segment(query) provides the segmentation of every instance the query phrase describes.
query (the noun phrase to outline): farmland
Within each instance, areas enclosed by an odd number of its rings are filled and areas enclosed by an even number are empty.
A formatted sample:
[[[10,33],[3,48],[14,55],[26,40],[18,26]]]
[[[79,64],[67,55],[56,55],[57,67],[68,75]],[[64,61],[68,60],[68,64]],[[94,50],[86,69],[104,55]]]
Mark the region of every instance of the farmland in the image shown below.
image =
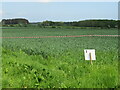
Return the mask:
[[[96,37],[92,36],[94,37],[65,37],[57,38],[53,37],[49,38],[3,38],[2,43],[2,87],[5,88],[117,88],[118,86],[118,37]],[[49,36],[59,36],[80,35],[117,35],[119,30],[115,29],[93,29],[87,28],[89,29],[74,28],[76,29],[70,28],[49,28],[27,27],[15,28],[10,27],[8,28],[3,28],[2,33],[2,37],[28,37]],[[90,65],[90,62],[84,60],[84,52],[83,54],[84,49],[95,49],[96,51],[96,56],[97,60],[93,61],[93,65]]]

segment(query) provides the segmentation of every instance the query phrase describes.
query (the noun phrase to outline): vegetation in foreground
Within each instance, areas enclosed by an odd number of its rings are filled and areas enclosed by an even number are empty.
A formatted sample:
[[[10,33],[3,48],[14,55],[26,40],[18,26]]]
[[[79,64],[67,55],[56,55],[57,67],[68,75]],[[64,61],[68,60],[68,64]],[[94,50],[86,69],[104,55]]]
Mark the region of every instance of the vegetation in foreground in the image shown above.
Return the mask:
[[[90,62],[88,61],[84,61],[84,57],[82,51],[80,57],[77,59],[76,59],[78,55],[76,55],[70,52],[65,53],[57,57],[50,56],[46,58],[45,58],[41,55],[29,55],[26,53],[22,51],[15,52],[8,50],[3,49],[3,87],[6,88],[4,87],[10,88],[8,87],[17,88],[117,88],[118,80],[118,76],[117,59],[116,52],[108,52],[104,53],[100,52],[97,52],[97,61],[94,61],[93,64],[95,65],[90,65]]]
[[[77,38],[73,37],[75,38],[53,38],[31,39],[3,39],[3,46],[2,55],[3,69],[2,73],[3,77],[3,88],[57,88],[117,88],[118,86],[118,49],[118,38],[116,37],[81,37]],[[3,35],[4,37],[13,36],[42,36],[40,35],[46,36],[51,35],[49,36],[62,35],[73,35],[82,34],[80,35],[87,34],[117,34],[117,30],[113,29],[107,30],[106,31],[102,29],[101,30],[77,29],[57,29],[59,30],[47,28],[45,29],[36,28],[18,29],[14,28],[16,29],[3,29]],[[90,65],[90,62],[84,60],[84,55],[83,50],[86,49],[90,49],[92,48],[96,49],[96,53],[97,59],[96,61],[93,61],[93,65]],[[29,34],[28,32],[29,29]]]

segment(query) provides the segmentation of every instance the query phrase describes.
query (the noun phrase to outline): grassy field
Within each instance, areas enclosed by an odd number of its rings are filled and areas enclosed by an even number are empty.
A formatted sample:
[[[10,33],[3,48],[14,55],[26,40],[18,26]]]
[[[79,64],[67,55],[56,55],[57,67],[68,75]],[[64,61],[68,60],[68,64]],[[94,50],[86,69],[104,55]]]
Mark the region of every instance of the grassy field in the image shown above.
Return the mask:
[[[2,87],[5,88],[117,88],[118,86],[118,37],[65,37],[61,38],[28,38],[30,39],[24,38],[14,38],[12,39],[4,38],[2,44],[2,73],[3,77],[2,81]],[[22,28],[4,28],[3,31],[3,37],[22,37],[49,36],[54,36],[75,35],[117,35],[119,30],[115,29],[79,29],[49,28],[27,28],[29,27],[24,28],[20,27]],[[96,56],[97,60],[93,61],[93,65],[90,65],[90,62],[84,60],[84,52],[83,54],[84,49],[95,49],[96,51]]]

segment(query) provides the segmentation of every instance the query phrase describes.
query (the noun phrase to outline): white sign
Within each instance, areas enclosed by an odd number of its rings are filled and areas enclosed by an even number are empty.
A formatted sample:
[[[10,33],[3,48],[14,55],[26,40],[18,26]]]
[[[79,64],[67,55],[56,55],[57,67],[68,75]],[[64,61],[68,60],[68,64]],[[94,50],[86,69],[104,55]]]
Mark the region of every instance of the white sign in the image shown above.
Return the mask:
[[[96,60],[95,49],[86,49],[84,50],[85,60]]]

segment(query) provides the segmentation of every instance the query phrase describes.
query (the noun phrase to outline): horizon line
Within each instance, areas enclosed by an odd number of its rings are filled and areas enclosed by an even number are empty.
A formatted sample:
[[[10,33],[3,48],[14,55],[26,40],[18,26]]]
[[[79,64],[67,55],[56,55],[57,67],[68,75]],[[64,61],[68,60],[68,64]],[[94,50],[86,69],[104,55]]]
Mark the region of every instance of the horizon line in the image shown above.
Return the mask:
[[[30,22],[35,22],[33,23],[37,22],[35,23],[40,22],[48,21],[59,22],[76,22],[80,21],[93,20],[115,20],[116,21],[120,19],[108,19],[106,18],[102,19],[98,18],[100,19],[88,19],[76,20],[67,20],[63,21],[59,20],[49,20],[45,19],[47,20],[37,21],[30,21],[29,19],[25,18],[3,18],[3,19],[0,20],[0,22],[4,19],[6,20],[9,19],[7,20],[12,19],[25,19],[29,21]]]

